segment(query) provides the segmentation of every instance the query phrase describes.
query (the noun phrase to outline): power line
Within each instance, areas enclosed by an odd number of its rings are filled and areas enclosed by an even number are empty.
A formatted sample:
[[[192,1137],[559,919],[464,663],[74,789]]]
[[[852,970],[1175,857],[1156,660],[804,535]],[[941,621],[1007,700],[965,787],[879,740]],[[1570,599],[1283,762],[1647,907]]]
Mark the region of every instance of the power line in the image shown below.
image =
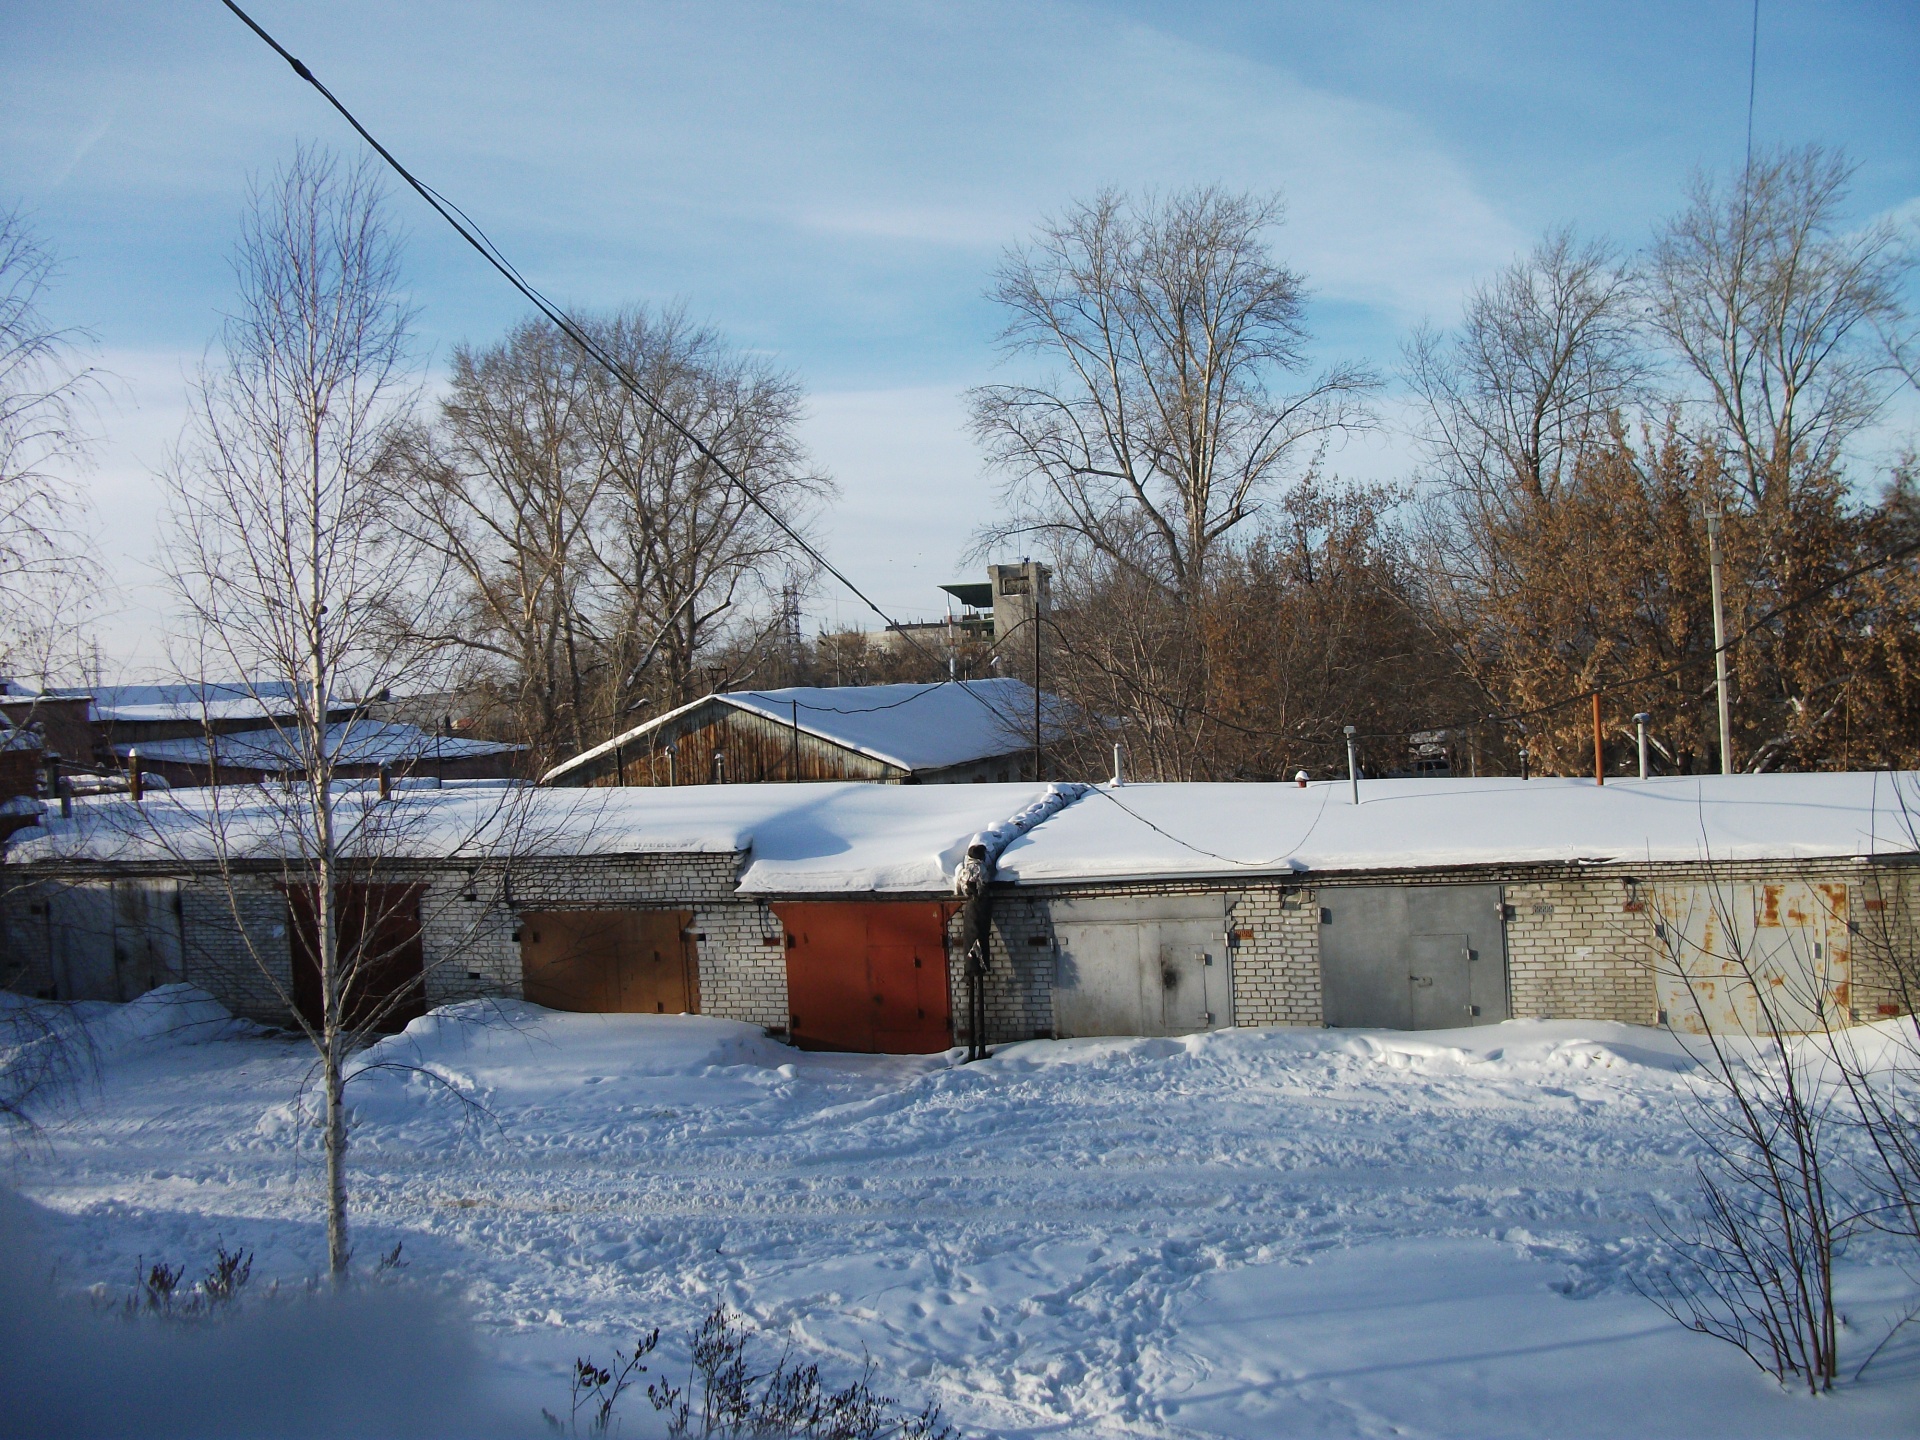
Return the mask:
[[[1757,47],[1760,0],[1753,0],[1750,51],[1749,102],[1747,116],[1745,173],[1750,182],[1752,167],[1755,102],[1757,83]]]
[[[720,456],[651,394],[638,378],[527,280],[462,209],[412,174],[354,115],[306,65],[287,50],[233,0],[222,0],[223,4],[327,101],[386,164],[537,310],[685,441],[798,547],[931,662],[937,659],[819,552],[732,470]]]

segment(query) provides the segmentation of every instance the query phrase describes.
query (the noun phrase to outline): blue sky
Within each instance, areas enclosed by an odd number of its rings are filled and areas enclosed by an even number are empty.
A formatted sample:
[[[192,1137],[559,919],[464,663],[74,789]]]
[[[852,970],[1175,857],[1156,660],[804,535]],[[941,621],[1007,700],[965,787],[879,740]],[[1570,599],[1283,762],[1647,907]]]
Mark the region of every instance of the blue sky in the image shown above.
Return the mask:
[[[1669,4],[522,4],[255,0],[252,10],[416,170],[467,208],[548,294],[575,306],[675,302],[791,370],[813,396],[808,442],[845,493],[821,527],[827,553],[893,611],[930,615],[993,491],[962,429],[961,391],[993,375],[996,317],[982,295],[998,255],[1042,216],[1106,183],[1134,189],[1212,182],[1284,194],[1289,211],[1274,248],[1309,277],[1319,355],[1389,366],[1413,323],[1451,319],[1466,288],[1558,222],[1640,244],[1696,166],[1729,167],[1745,146],[1748,0]],[[182,379],[214,334],[232,286],[228,258],[249,174],[270,169],[302,138],[351,149],[345,126],[213,0],[145,4],[68,0],[0,12],[0,204],[22,202],[65,263],[53,315],[96,332],[103,363],[119,377],[92,475],[103,552],[126,592],[105,639],[116,661],[156,660],[150,571],[154,468],[179,427]],[[1860,162],[1858,212],[1920,211],[1920,15],[1912,4],[1762,3],[1755,130],[1759,143],[1838,143]],[[517,297],[399,195],[424,354],[495,337],[520,313]],[[1334,457],[1343,474],[1390,477],[1405,468],[1405,442],[1390,434]],[[858,607],[823,590],[813,618],[854,620]]]

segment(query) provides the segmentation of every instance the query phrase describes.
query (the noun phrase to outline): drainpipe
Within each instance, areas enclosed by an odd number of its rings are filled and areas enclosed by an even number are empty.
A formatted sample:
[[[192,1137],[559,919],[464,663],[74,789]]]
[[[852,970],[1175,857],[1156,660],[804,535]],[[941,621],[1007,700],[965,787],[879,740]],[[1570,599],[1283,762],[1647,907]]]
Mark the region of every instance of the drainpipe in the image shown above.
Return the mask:
[[[1358,805],[1360,801],[1358,778],[1356,740],[1357,728],[1350,724],[1343,727],[1346,740],[1347,757],[1351,790],[1351,803]]]
[[[1649,778],[1648,724],[1652,717],[1648,712],[1638,712],[1632,717],[1636,725],[1639,778],[1643,780]]]

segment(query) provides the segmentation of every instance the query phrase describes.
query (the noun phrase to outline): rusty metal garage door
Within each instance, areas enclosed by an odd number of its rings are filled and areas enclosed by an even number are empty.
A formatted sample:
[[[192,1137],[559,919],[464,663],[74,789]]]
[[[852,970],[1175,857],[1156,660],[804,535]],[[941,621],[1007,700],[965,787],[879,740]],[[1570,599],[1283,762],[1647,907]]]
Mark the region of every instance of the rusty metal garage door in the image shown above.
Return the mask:
[[[952,1044],[946,937],[952,904],[920,901],[848,902],[789,902],[772,907],[785,932],[791,1039],[804,1048],[899,1054],[940,1052]]]
[[[1320,953],[1324,1020],[1328,1025],[1396,1029],[1442,1029],[1496,1023],[1508,1017],[1508,987],[1501,886],[1495,885],[1331,886],[1321,889]]]
[[[524,999],[550,1008],[568,1011],[677,1014],[699,1012],[698,965],[694,939],[690,933],[692,914],[685,910],[623,910],[523,912],[520,928]]]
[[[1851,1023],[1849,891],[1844,883],[1777,882],[1760,884],[1658,885],[1651,888],[1653,915],[1664,954],[1656,969],[1655,984],[1661,1018],[1682,1034],[1762,1035],[1805,1032]]]
[[[1230,953],[1226,941],[1226,898],[1219,894],[1177,897],[1124,896],[1053,902],[1050,911],[1057,948],[1053,997],[1056,1033],[1063,1037],[1109,1035],[1177,1035],[1232,1025]]]

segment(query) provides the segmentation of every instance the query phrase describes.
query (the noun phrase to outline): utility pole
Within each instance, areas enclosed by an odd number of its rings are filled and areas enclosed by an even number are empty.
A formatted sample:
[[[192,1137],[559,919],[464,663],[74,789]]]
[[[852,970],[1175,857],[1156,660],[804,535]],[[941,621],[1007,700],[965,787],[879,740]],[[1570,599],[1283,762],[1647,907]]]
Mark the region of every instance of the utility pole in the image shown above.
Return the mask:
[[[1043,780],[1041,678],[1041,649],[1040,596],[1035,582],[1033,597],[1033,671],[1034,675],[1033,720],[1034,733],[1033,752],[1035,782]]]
[[[1721,774],[1732,774],[1733,770],[1723,608],[1722,559],[1719,541],[1721,516],[1710,512],[1706,518],[1709,543],[1710,578],[1713,619],[1715,666],[1721,769]]]

